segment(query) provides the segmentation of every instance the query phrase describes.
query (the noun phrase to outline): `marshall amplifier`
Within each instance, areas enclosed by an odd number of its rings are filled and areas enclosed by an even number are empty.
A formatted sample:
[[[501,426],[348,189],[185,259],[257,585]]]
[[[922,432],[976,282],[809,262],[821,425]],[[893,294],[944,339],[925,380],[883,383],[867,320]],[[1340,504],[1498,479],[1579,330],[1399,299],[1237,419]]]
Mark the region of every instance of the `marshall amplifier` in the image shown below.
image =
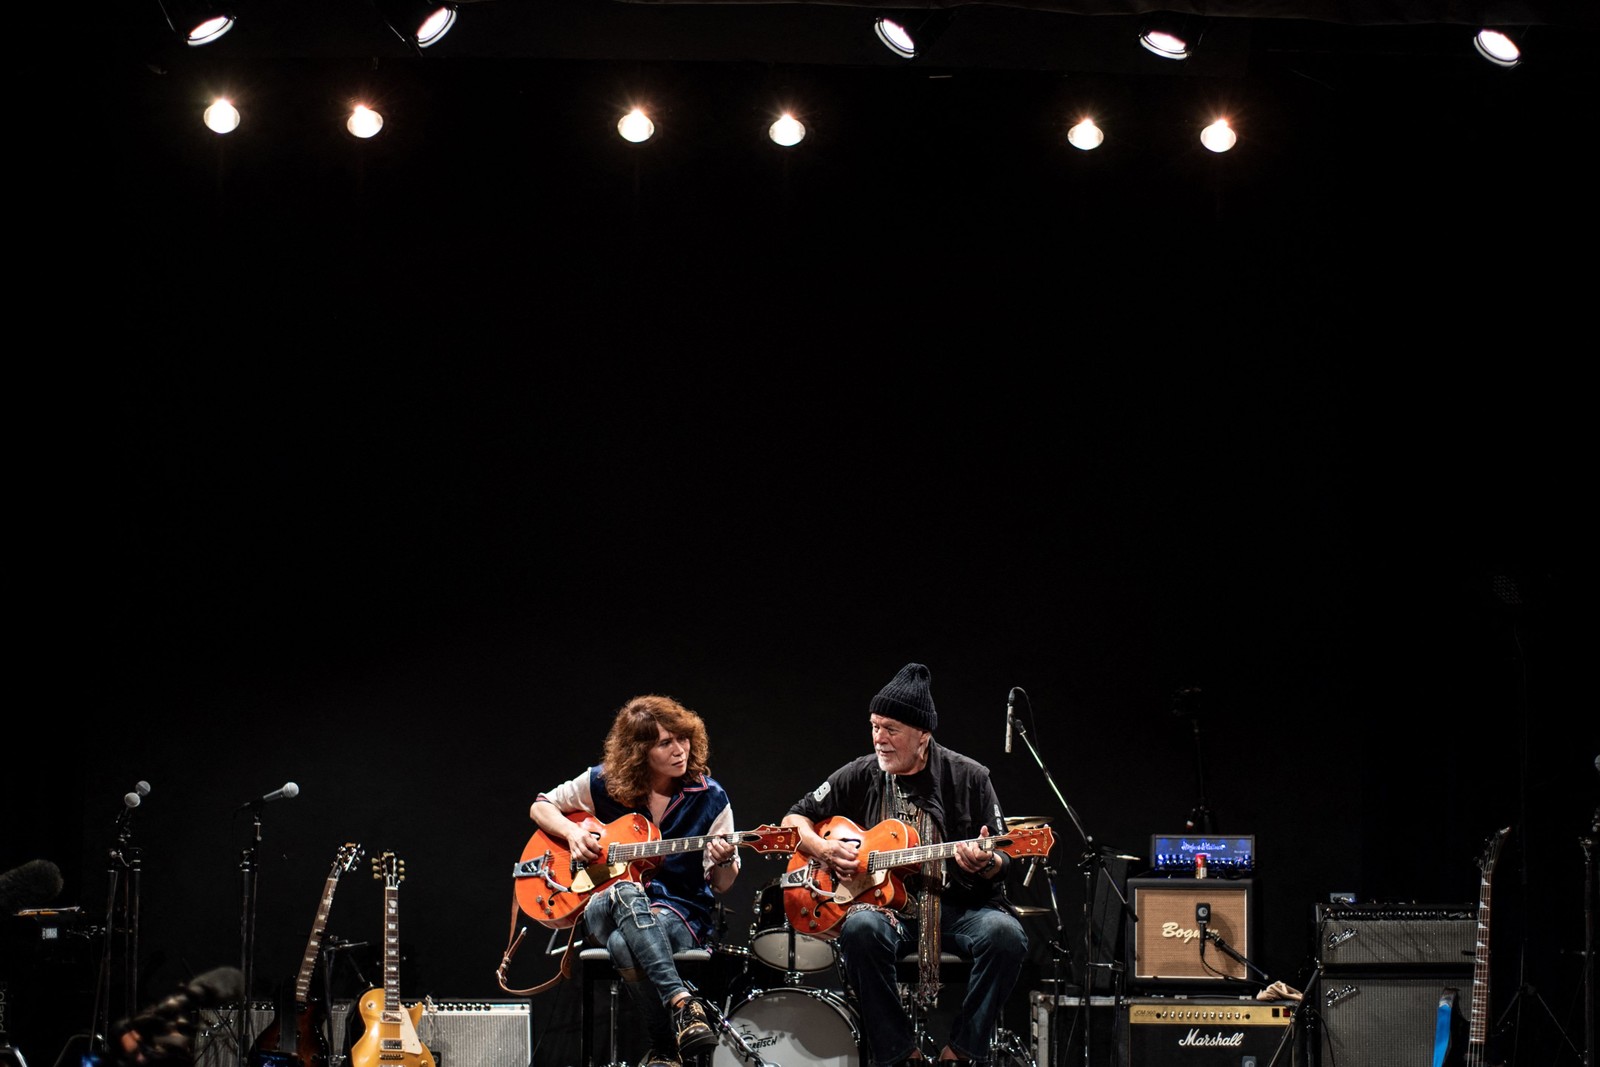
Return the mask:
[[[1130,905],[1137,919],[1129,937],[1132,983],[1147,990],[1177,984],[1193,987],[1245,979],[1245,967],[1211,942],[1202,957],[1196,911],[1198,903],[1210,904],[1209,932],[1214,933],[1245,959],[1253,959],[1251,879],[1145,878],[1129,878]]]
[[[1203,997],[1131,998],[1127,1005],[1127,1067],[1288,1067],[1300,1063],[1295,1044],[1293,1022],[1296,1005],[1291,1002],[1263,1002],[1248,998]]]

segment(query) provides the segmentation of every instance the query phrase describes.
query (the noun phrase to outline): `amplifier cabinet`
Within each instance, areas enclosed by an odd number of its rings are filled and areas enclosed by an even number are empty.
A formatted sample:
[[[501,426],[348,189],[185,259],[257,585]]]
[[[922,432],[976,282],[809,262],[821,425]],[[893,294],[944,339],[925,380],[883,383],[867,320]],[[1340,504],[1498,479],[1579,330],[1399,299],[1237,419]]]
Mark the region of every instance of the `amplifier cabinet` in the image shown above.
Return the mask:
[[[1085,1029],[1084,1016],[1086,1012],[1092,1052],[1117,1047],[1116,1059],[1095,1055],[1096,1062],[1123,1063],[1122,1036],[1118,1031],[1120,1000],[1110,995],[1090,997],[1086,1007],[1081,996],[1055,995],[1035,989],[1029,993],[1030,1017],[1029,1045],[1035,1067],[1064,1067],[1082,1058],[1073,1054],[1066,1043],[1073,1040],[1080,1049]]]
[[[1129,941],[1131,958],[1129,972],[1137,986],[1147,989],[1175,983],[1191,986],[1245,979],[1245,966],[1213,944],[1207,944],[1203,958],[1196,915],[1197,904],[1209,903],[1212,915],[1207,926],[1241,956],[1252,959],[1254,916],[1251,879],[1129,878],[1130,904],[1136,919]]]
[[[423,1000],[424,1009],[417,1023],[418,1038],[434,1055],[437,1067],[530,1067],[532,1056],[531,1033],[531,1005],[530,1001],[442,1002]],[[202,1012],[195,1042],[195,1067],[239,1067],[236,1007]],[[347,1048],[364,1034],[366,1024],[351,1000],[337,1000],[331,1011],[330,1067],[339,1067],[347,1062]],[[270,1002],[254,1002],[248,1013],[246,1047],[276,1018],[276,1007]],[[404,1007],[414,1008],[418,1001],[401,1001]]]
[[[1127,1005],[1127,1067],[1267,1067],[1275,1062],[1280,1067],[1296,1063],[1293,1002],[1269,1003],[1247,998],[1209,997],[1181,997],[1173,998],[1131,998]]]
[[[193,1046],[195,1067],[238,1067],[240,1061],[238,1032],[239,1006],[233,1005],[215,1009],[204,1009],[200,1012]],[[362,1029],[358,1012],[352,1025],[352,1017],[355,1001],[348,999],[336,999],[328,1013],[331,1035],[329,1047],[330,1067],[341,1067],[349,1044]],[[249,1006],[245,1019],[245,1041],[246,1049],[277,1017],[277,1007],[272,1001],[254,1001]]]
[[[434,1054],[437,1067],[530,1067],[532,1056],[531,1033],[531,1002],[524,1000],[497,1002],[424,1002],[424,1011],[417,1024],[418,1037]]]
[[[1390,968],[1418,968],[1471,969],[1475,960],[1476,910],[1471,906],[1323,905],[1316,905],[1316,947],[1320,966],[1325,971],[1346,970],[1372,971]]]
[[[1450,994],[1462,1019],[1471,1019],[1472,974],[1455,977],[1442,974],[1427,976],[1399,976],[1321,975],[1316,985],[1316,1007],[1320,1014],[1319,1064],[1325,1067],[1414,1067],[1431,1063],[1442,998]]]

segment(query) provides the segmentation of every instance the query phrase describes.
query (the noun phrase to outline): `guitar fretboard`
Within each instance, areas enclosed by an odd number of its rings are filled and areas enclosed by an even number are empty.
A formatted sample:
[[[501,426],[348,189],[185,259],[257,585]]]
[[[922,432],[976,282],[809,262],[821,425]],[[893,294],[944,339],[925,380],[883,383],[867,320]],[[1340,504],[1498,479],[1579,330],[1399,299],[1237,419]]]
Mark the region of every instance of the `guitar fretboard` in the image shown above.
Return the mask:
[[[384,1009],[386,1013],[398,1012],[402,1010],[399,985],[400,956],[398,926],[398,888],[390,883],[385,889],[384,974]]]
[[[634,843],[612,843],[607,850],[607,861],[614,863],[625,863],[649,857],[702,851],[709,842],[720,840],[736,844],[743,844],[759,841],[762,835],[752,833],[736,833],[708,835],[696,837],[665,839]]]
[[[869,858],[867,871],[874,872],[936,860],[954,857],[957,846],[963,844],[975,845],[984,851],[992,851],[997,847],[1011,844],[1011,838],[994,838],[990,837],[960,842],[948,842],[873,853]]]
[[[1506,827],[1497,833],[1487,848],[1482,865],[1474,957],[1474,974],[1467,1050],[1465,1060],[1466,1067],[1484,1067],[1486,1062],[1489,1007],[1492,879],[1500,848],[1512,828]]]
[[[295,996],[297,1003],[303,1005],[308,1002],[311,981],[317,956],[320,950],[320,942],[330,911],[338,874],[336,870],[327,880],[316,914],[300,969],[297,975],[295,986]]]

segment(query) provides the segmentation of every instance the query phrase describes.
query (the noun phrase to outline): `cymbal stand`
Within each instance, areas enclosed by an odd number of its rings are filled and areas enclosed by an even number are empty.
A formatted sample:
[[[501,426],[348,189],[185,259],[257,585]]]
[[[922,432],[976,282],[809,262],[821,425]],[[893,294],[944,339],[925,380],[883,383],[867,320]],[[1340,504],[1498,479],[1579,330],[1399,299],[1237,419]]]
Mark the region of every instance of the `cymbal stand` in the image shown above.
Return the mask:
[[[1090,1009],[1091,968],[1093,960],[1093,903],[1096,872],[1105,870],[1105,850],[1086,832],[1078,815],[1062,794],[1031,740],[1020,716],[1013,721],[1014,733],[1019,736],[1043,774],[1052,792],[1073,823],[1083,841],[1085,850],[1079,864],[1084,873],[1085,884],[1084,903],[1084,977],[1080,1009],[1084,1024],[1083,1061],[1086,1067],[1092,1067],[1092,1017]],[[1108,873],[1106,880],[1119,895],[1124,912],[1131,922],[1138,919]],[[1057,957],[1057,995],[1060,989],[1059,957]],[[1020,689],[1016,690],[1026,698],[1026,692]]]

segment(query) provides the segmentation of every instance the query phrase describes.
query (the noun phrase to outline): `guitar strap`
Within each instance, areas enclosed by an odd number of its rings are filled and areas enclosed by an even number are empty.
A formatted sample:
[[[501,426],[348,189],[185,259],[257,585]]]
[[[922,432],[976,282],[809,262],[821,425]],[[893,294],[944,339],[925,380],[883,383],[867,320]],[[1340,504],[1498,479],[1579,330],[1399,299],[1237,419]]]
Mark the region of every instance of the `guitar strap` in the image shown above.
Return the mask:
[[[1460,1057],[1454,1054],[1455,1050],[1453,1039],[1455,1027],[1458,989],[1446,988],[1442,991],[1438,1004],[1435,1023],[1435,1035],[1432,1067],[1451,1067]]]
[[[527,932],[526,925],[519,932],[517,920],[521,911],[513,889],[510,928],[508,944],[497,972],[497,981],[501,988],[511,995],[520,997],[536,995],[570,978],[573,970],[574,947],[579,938],[575,936],[569,936],[557,974],[547,981],[525,989],[514,989],[507,982],[507,972],[514,956]]]
[[[916,998],[925,1010],[931,1010],[936,1004],[940,988],[940,948],[941,898],[945,870],[943,861],[932,860],[922,863],[916,903],[919,923],[918,936],[918,980]],[[895,776],[887,775],[884,797],[885,818],[894,818],[914,824],[920,841],[927,844],[939,843],[938,830],[929,814],[910,799],[901,789]]]

